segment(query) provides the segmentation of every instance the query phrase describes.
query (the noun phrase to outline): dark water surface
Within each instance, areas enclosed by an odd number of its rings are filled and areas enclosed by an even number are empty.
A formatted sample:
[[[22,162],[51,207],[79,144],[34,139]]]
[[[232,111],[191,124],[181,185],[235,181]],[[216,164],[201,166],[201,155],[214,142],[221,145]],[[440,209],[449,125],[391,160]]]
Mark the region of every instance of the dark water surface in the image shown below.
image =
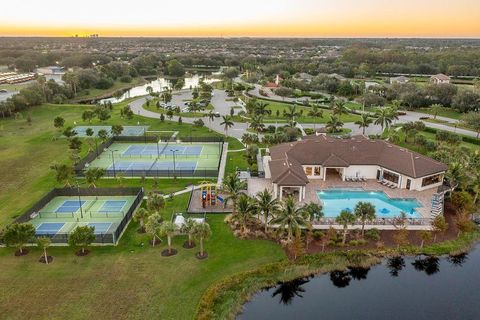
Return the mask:
[[[351,269],[346,272],[335,272],[291,281],[262,291],[253,296],[252,301],[246,304],[243,313],[236,319],[299,319],[417,319],[429,319],[433,320],[446,319],[480,319],[480,245],[466,255],[437,258],[423,256],[383,260],[382,264],[366,269]]]

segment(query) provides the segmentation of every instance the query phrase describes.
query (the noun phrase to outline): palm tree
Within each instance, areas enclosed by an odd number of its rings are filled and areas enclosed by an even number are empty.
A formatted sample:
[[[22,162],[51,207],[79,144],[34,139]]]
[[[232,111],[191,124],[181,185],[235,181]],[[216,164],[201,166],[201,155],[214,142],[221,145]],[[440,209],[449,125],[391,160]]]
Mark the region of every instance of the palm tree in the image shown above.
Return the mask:
[[[146,232],[152,236],[152,246],[155,246],[157,238],[159,238],[159,234],[160,228],[162,224],[163,219],[162,218],[158,213],[156,213],[149,216],[145,224],[145,228]]]
[[[480,193],[480,170],[476,170],[473,177],[470,181],[470,184],[472,189],[474,193],[474,197],[473,202],[474,206],[477,203],[478,197]]]
[[[240,228],[241,235],[246,233],[248,223],[250,222],[255,209],[252,203],[251,198],[244,194],[241,194],[238,199],[237,203],[236,214],[232,216],[232,219],[240,224],[241,230]]]
[[[305,204],[302,208],[302,209],[305,215],[309,221],[323,217],[324,213],[323,212],[323,208],[320,204],[313,202],[309,202],[311,203]]]
[[[388,108],[381,108],[376,110],[375,115],[376,118],[374,124],[382,126],[381,127],[383,133],[384,128],[388,128],[394,120],[398,118],[397,114],[392,111],[392,109],[387,107]]]
[[[364,227],[366,222],[374,220],[376,217],[375,211],[375,207],[372,203],[368,202],[363,202],[361,201],[356,204],[354,211],[355,216],[361,221],[362,227],[362,238],[364,235]]]
[[[267,233],[268,231],[268,221],[270,217],[276,213],[279,208],[279,203],[278,199],[273,198],[272,194],[266,187],[263,191],[258,193],[256,197],[255,206],[259,214],[263,214],[264,222],[264,232]]]
[[[37,244],[40,249],[43,250],[43,255],[45,263],[45,264],[49,264],[49,258],[48,260],[47,250],[48,248],[51,244],[51,239],[47,237],[41,237],[37,239]]]
[[[263,122],[263,117],[260,115],[254,115],[251,120],[250,127],[251,128],[256,132],[258,138],[259,133],[265,126]]]
[[[318,118],[323,118],[323,110],[319,109],[317,105],[313,105],[313,106],[309,112],[308,113],[309,116],[314,118],[315,120]],[[314,121],[314,131],[316,128],[317,121]]]
[[[333,114],[336,115],[340,116],[343,114],[347,114],[349,113],[349,109],[346,107],[346,103],[342,100],[336,100],[332,109]]]
[[[328,131],[332,133],[336,133],[340,131],[342,126],[345,124],[339,120],[338,116],[334,115],[332,115],[330,120],[326,123],[326,127]]]
[[[153,91],[153,88],[150,86],[148,86],[147,85],[146,90],[149,95],[152,95]]]
[[[426,241],[430,241],[432,238],[432,232],[428,230],[422,230],[418,232],[421,239],[421,243],[420,247],[423,248],[424,244]]]
[[[256,115],[260,115],[263,116],[271,113],[271,111],[267,109],[267,108],[269,104],[261,100],[258,100],[254,102],[254,107]]]
[[[159,231],[160,231],[160,235],[168,237],[167,238],[168,254],[172,256],[173,250],[171,244],[172,239],[175,234],[176,230],[176,226],[173,222],[169,221],[166,221],[162,223],[162,224]]]
[[[354,123],[360,127],[358,128],[362,128],[362,134],[365,135],[365,131],[367,127],[368,128],[373,121],[366,113],[363,113],[361,116],[360,120],[359,120]]]
[[[212,121],[213,122],[215,118],[215,114],[211,109],[207,115],[209,122],[210,125]]]
[[[239,179],[237,173],[231,173],[226,176],[223,182],[222,186],[222,190],[227,196],[225,199],[224,206],[226,206],[229,201],[232,201],[233,209],[232,215],[235,215],[236,209],[236,203],[241,191],[246,189],[246,182]]]
[[[194,247],[194,245],[193,240],[192,240],[195,227],[197,223],[196,221],[190,218],[189,218],[185,220],[185,222],[181,228],[181,231],[186,234],[188,235],[188,240],[184,246],[185,247],[190,248]]]
[[[232,117],[227,115],[228,116],[222,116],[223,121],[219,124],[222,125],[224,126],[225,137],[226,136],[228,135],[228,129],[234,126],[234,122],[232,121]]]
[[[353,224],[355,221],[355,215],[349,211],[345,210],[340,211],[340,215],[336,217],[335,221],[343,226],[343,235],[342,242],[343,246],[346,242],[346,239],[348,231],[348,225]]]
[[[197,253],[197,257],[202,258],[206,257],[206,252],[204,252],[204,247],[203,242],[211,236],[211,230],[209,224],[205,222],[201,223],[196,224],[193,233],[194,237],[199,240],[200,244],[200,251],[198,255]]]
[[[134,217],[134,221],[138,222],[140,223],[140,227],[139,232],[141,233],[145,233],[145,222],[146,220],[149,216],[151,212],[150,212],[144,208],[140,208],[135,212]]]
[[[282,207],[277,213],[274,219],[271,220],[271,224],[279,224],[279,230],[287,232],[287,241],[290,243],[292,240],[293,234],[298,231],[303,227],[307,226],[308,222],[306,218],[304,213],[303,208],[298,208],[293,197],[287,197],[282,203]]]
[[[289,105],[287,109],[285,110],[284,111],[284,116],[290,121],[294,121],[296,116],[297,118],[299,115],[298,111],[297,110],[297,106],[295,105]]]
[[[434,104],[430,106],[430,109],[433,114],[434,118],[433,118],[435,121],[439,113],[443,108],[443,106],[439,104]]]

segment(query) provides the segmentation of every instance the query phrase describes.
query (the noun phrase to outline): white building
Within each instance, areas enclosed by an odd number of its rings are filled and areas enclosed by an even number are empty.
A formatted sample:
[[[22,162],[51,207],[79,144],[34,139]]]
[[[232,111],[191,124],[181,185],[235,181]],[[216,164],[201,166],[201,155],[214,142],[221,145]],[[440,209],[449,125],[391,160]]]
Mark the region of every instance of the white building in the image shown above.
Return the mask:
[[[300,201],[305,200],[306,186],[312,180],[340,179],[344,181],[351,179],[374,179],[385,182],[396,188],[421,191],[443,185],[445,171],[449,168],[444,164],[427,157],[398,146],[389,143],[383,140],[371,140],[363,136],[356,136],[349,139],[334,138],[322,135],[318,136],[310,136],[301,141],[286,143],[271,147],[268,151],[268,155],[263,158],[266,179],[271,179],[274,196],[280,198],[292,195]]]
[[[430,81],[436,84],[446,84],[450,83],[451,79],[450,77],[444,74],[439,74],[431,76]]]

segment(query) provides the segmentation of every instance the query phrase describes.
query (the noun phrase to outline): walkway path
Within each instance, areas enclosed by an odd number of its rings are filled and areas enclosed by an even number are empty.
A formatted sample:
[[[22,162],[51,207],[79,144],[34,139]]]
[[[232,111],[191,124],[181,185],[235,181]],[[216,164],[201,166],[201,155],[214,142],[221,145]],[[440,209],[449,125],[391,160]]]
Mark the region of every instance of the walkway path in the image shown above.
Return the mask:
[[[227,101],[227,96],[223,90],[214,90],[214,98],[211,100],[216,112],[218,112],[222,115],[230,114],[230,107],[237,104],[231,101]],[[131,108],[134,113],[145,117],[159,119],[161,114],[143,109],[146,98],[142,97],[130,103]],[[476,137],[477,133],[472,131],[460,128],[455,128],[447,125],[428,122],[424,122],[427,126],[433,128],[465,135],[473,137]],[[234,126],[228,130],[228,136],[236,138],[240,140],[242,136],[248,130],[248,124],[241,122],[234,122]],[[412,121],[422,121],[419,117],[425,117],[426,115],[422,113],[407,111],[406,115],[400,116],[396,123],[406,123]],[[224,128],[220,123],[222,122],[221,118],[216,118],[212,122],[205,121],[205,126],[219,133],[224,134]],[[362,129],[353,123],[345,123],[344,128],[350,129],[352,135],[362,134]],[[368,135],[381,133],[381,126],[371,124],[364,132]],[[306,128],[316,128],[325,126],[322,124],[303,123],[298,125],[302,130]],[[183,92],[181,95],[173,95],[178,105],[187,93]],[[184,123],[192,124],[195,118],[181,117]],[[258,94],[260,99],[262,97],[258,92],[259,85],[256,85],[255,89],[249,92],[254,95]],[[452,124],[459,121],[443,117],[436,117],[440,120],[450,121]],[[266,125],[271,125],[282,126],[282,123],[269,123]],[[174,116],[171,121],[178,121],[179,116]],[[279,102],[282,102],[282,98],[276,96]],[[293,101],[293,98],[285,98]],[[275,99],[272,95],[271,99]]]
[[[434,123],[421,120],[420,118],[431,116],[424,113],[409,111],[405,111],[406,115],[400,116],[396,123],[403,123],[419,121],[424,122],[426,126],[437,129],[456,133],[472,137],[476,137],[477,133],[473,131],[460,128],[456,128],[448,125],[438,123]],[[283,98],[273,93],[267,98],[279,102],[295,102],[298,98]],[[352,134],[361,134],[362,130],[356,125],[352,123],[346,123],[344,127],[352,130]],[[381,131],[381,126],[372,125],[366,129],[366,134],[379,134]],[[259,94],[260,87],[262,86],[255,84],[255,88],[249,91],[249,94],[258,98],[266,98]],[[454,124],[459,122],[459,120],[441,116],[437,116],[437,119]],[[314,124],[301,124],[305,128],[313,128]],[[323,126],[320,123],[317,127]]]

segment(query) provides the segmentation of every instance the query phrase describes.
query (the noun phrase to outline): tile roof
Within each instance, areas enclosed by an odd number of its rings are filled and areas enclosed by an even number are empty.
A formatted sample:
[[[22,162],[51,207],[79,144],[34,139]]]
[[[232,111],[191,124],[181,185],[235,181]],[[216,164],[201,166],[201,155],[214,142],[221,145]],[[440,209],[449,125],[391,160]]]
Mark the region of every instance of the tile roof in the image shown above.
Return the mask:
[[[377,165],[389,170],[414,178],[422,177],[446,171],[449,168],[444,164],[427,157],[398,146],[392,144],[383,140],[371,140],[363,136],[355,136],[349,139],[334,138],[321,135],[322,136],[310,136],[301,141],[277,145],[270,148],[270,153],[271,157],[270,166],[273,181],[280,179],[287,170],[294,171],[297,177],[301,171],[304,175],[302,165],[321,165],[325,167],[347,167],[351,165]],[[278,165],[283,161],[284,165]],[[297,169],[292,169],[297,165]]]

